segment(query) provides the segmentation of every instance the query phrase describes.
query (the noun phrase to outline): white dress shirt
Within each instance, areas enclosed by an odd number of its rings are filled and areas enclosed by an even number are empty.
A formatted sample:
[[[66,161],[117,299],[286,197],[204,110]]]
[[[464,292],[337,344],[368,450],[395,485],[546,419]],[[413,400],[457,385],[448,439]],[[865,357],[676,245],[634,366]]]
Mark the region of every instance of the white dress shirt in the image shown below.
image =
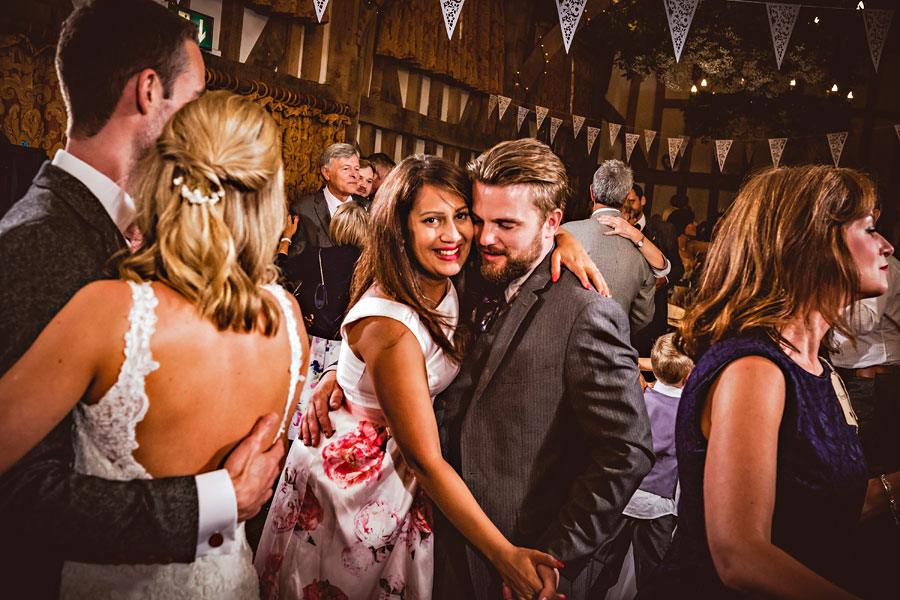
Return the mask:
[[[533,272],[541,263],[549,252],[552,250],[553,246],[544,251],[539,258],[529,270],[529,271],[520,277],[511,281],[505,291],[505,298],[508,304],[513,297],[517,294],[520,288]]]
[[[330,215],[333,217],[338,207],[340,207],[345,201],[350,199],[351,196],[349,196],[344,200],[339,199],[338,197],[331,193],[331,192],[327,185],[323,188],[324,190],[324,194]]]
[[[891,255],[887,260],[888,264],[888,290],[880,296],[861,300],[854,304],[848,318],[849,326],[856,336],[856,347],[845,337],[835,330],[834,337],[839,349],[832,354],[832,361],[835,366],[846,368],[862,368],[879,365],[900,365],[900,261]]]
[[[231,552],[236,537],[237,521],[237,501],[231,478],[227,471],[223,469],[195,476],[198,495],[199,513],[198,535],[196,556],[223,554]],[[52,164],[78,179],[96,196],[120,231],[124,234],[126,228],[134,221],[135,207],[133,199],[116,183],[87,163],[64,150],[59,150],[54,157]]]

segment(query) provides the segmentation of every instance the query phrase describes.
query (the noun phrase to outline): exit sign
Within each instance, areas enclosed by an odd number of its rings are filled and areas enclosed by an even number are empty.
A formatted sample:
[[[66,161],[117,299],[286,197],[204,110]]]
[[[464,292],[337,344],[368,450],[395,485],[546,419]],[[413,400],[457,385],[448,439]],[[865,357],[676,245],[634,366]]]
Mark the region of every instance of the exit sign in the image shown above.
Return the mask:
[[[180,16],[195,23],[198,29],[198,43],[200,48],[206,50],[212,50],[212,42],[214,18],[208,15],[203,14],[193,10],[175,7],[172,9]]]

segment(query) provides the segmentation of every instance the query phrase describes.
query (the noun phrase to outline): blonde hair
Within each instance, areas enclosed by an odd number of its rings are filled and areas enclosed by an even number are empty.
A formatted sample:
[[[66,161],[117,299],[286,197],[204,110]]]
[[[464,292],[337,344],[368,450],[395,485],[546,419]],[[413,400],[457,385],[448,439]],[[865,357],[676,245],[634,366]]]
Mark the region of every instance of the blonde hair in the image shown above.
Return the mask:
[[[827,323],[849,338],[854,338],[841,316],[842,309],[856,296],[860,286],[857,270],[844,238],[843,225],[871,214],[875,204],[875,189],[871,179],[851,169],[809,165],[766,170],[753,176],[744,184],[720,225],[711,247],[691,306],[679,325],[676,345],[690,356],[697,357],[719,340],[740,335],[764,335],[776,342],[790,346],[780,332],[791,319],[817,310]]]
[[[277,125],[262,107],[243,97],[223,91],[209,93],[185,105],[165,125],[155,147],[140,164],[136,198],[137,210],[136,222],[143,235],[144,245],[134,254],[121,257],[118,267],[120,278],[133,281],[156,280],[172,288],[197,307],[200,315],[213,321],[219,330],[254,331],[259,326],[265,335],[275,335],[280,322],[280,311],[274,298],[262,292],[259,285],[275,282],[277,273],[273,263],[277,240],[286,220],[286,205],[284,200],[280,134]],[[190,190],[199,190],[202,195],[212,197],[220,190],[224,193],[213,203],[194,203],[182,194],[182,183]]]
[[[564,210],[569,192],[567,172],[562,162],[547,145],[533,138],[526,138],[517,140],[501,142],[486,151],[467,164],[467,170],[471,181],[493,186],[529,185],[531,191],[532,201],[544,220],[555,209]]]
[[[329,236],[335,246],[350,245],[361,249],[365,247],[368,225],[368,212],[355,201],[348,201],[342,203],[336,210],[331,220],[329,228]]]
[[[666,384],[673,385],[677,384],[686,378],[694,367],[694,362],[687,356],[679,351],[674,343],[675,333],[670,333],[659,337],[654,343],[651,350],[651,362],[652,370],[657,379]]]

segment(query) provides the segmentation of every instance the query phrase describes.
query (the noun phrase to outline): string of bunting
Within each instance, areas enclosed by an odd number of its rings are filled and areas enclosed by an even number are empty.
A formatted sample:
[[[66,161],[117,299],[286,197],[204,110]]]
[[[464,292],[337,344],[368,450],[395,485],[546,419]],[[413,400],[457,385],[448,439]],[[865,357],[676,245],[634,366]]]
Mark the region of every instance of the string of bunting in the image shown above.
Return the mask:
[[[812,135],[770,138],[714,139],[716,157],[720,171],[724,170],[725,161],[735,141],[743,142],[748,160],[752,155],[752,147],[755,142],[766,141],[769,146],[772,164],[777,167],[780,163],[785,148],[789,139],[800,140],[826,138],[835,166],[839,166],[841,156],[850,132],[846,131]],[[657,137],[665,137],[669,157],[683,157],[691,138],[687,135],[668,135],[658,130],[644,129],[639,133],[633,129],[611,121],[606,121],[608,129],[608,142],[611,149],[623,128],[627,129],[624,135],[625,162],[630,162],[634,149],[639,146],[642,138],[645,155],[649,156],[650,150]],[[565,118],[551,115],[548,107],[535,106],[533,112],[529,107],[517,105],[516,116],[516,132],[520,132],[524,122],[531,112],[535,113],[536,131],[540,130],[548,115],[550,124],[550,145],[554,142]],[[571,118],[573,139],[578,137],[582,129],[586,129],[587,150],[590,155],[602,128],[590,124],[585,116],[567,115]],[[495,107],[499,107],[497,120],[502,120],[507,109],[512,103],[512,98],[490,93],[488,104],[488,117],[490,118]],[[900,123],[893,126],[900,142]],[[866,129],[870,131],[885,129],[882,127]]]

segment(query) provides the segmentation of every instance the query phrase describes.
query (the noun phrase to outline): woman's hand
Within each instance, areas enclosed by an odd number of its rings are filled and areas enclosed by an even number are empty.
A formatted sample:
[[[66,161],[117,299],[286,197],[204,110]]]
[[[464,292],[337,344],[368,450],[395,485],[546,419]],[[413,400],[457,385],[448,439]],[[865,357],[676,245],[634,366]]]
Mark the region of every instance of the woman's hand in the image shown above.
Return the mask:
[[[535,550],[510,545],[507,549],[491,561],[498,570],[504,583],[504,598],[514,598],[518,600],[532,600],[536,597],[540,600],[552,600],[558,596],[555,592],[559,577],[557,569],[564,565],[548,554]]]
[[[297,230],[299,222],[299,217],[294,215],[289,215],[288,221],[281,237],[292,238]]]
[[[637,244],[644,237],[642,233],[623,218],[605,215],[601,215],[596,217],[599,222],[612,228],[612,230],[604,233],[605,236],[614,235],[618,235],[629,239],[633,244]]]
[[[580,281],[586,289],[590,289],[592,283],[601,295],[611,297],[609,288],[602,275],[577,238],[563,228],[559,228],[556,237],[557,248],[553,251],[551,258],[551,275],[554,282],[558,280],[561,270],[561,265],[565,265]]]

